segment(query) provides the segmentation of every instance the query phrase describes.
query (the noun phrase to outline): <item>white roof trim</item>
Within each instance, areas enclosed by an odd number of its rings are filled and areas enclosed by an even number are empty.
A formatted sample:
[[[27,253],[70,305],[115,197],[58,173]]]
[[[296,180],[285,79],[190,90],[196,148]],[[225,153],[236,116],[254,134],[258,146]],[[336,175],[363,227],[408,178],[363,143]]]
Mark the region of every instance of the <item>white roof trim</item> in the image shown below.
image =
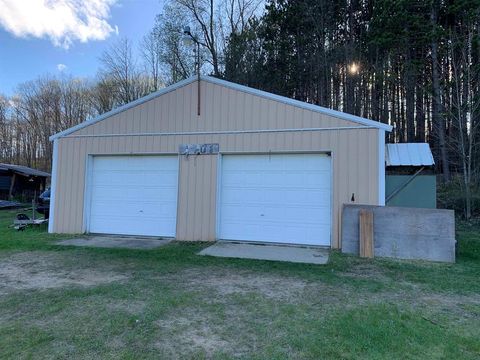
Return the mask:
[[[96,123],[112,116],[146,102],[160,96],[175,90],[196,81],[197,77],[193,76],[183,80],[160,90],[126,104],[116,108],[110,111],[100,115],[90,120],[83,122],[65,130],[55,134],[49,137],[49,140],[52,141],[58,138],[66,136],[74,132]]]
[[[258,96],[290,105],[321,113],[367,126],[381,129],[387,131],[392,131],[392,126],[379,122],[349,114],[319,106],[260,90],[241,85],[209,76],[201,76],[201,80]],[[141,104],[172,91],[187,85],[197,80],[197,76],[193,76],[129,103],[114,109],[101,115],[48,137],[50,141],[66,136],[74,132],[96,123],[112,116]]]

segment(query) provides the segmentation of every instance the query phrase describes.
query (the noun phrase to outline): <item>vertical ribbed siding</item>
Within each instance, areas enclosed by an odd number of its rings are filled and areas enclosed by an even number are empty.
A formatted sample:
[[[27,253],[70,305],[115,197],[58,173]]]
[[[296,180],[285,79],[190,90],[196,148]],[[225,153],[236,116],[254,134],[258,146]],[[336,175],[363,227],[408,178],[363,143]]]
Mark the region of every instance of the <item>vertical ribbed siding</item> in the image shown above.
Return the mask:
[[[174,132],[220,130],[245,130],[249,129],[319,127],[359,126],[357,124],[346,120],[340,119],[249,94],[239,91],[226,88],[216,84],[201,82],[201,115],[197,117],[197,98],[196,83],[189,84],[176,90],[132,108],[72,133],[72,135],[83,135],[117,133]]]
[[[332,247],[339,248],[340,220],[342,204],[351,202],[351,194],[355,193],[355,202],[360,204],[378,204],[378,129],[363,129],[273,133],[149,136],[93,137],[59,138],[55,221],[54,232],[77,233],[83,230],[85,174],[87,154],[176,154],[180,143],[219,143],[223,153],[313,152],[328,151],[332,153]],[[202,81],[201,116],[197,117],[197,101],[196,82],[78,131],[74,135],[147,133],[152,132],[180,132],[261,129],[359,126],[353,123],[219,86]],[[179,159],[179,187],[177,217],[177,240],[215,240],[216,231],[217,156],[191,156],[187,159],[183,155]]]
[[[188,241],[205,240],[215,240],[215,205],[216,197],[214,192],[212,195],[212,189],[215,189],[216,177],[216,156],[209,155],[207,156],[198,156],[180,157],[179,189],[179,193],[177,217],[177,238]]]

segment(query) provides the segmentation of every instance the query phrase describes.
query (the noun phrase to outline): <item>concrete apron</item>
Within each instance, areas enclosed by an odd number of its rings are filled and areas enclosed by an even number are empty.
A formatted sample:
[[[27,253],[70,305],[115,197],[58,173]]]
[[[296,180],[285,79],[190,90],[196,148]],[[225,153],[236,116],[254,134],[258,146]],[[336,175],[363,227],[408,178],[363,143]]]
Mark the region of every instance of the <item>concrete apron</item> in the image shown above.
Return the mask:
[[[236,242],[226,241],[218,241],[213,245],[208,247],[199,252],[199,255],[203,255],[219,257],[235,258],[263,260],[282,261],[298,263],[321,264],[327,264],[329,257],[329,249],[316,247],[306,247],[287,245],[276,244]]]
[[[58,245],[70,246],[89,247],[112,248],[141,249],[153,249],[167,244],[174,239],[165,239],[125,236],[99,236],[92,236],[63,240],[56,243]]]

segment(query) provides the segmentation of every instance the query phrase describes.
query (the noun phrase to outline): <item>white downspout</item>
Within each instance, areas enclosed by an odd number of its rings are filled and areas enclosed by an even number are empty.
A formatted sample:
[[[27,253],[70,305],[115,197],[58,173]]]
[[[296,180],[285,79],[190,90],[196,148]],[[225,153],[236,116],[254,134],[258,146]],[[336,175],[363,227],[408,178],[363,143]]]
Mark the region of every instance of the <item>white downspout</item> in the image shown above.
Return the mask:
[[[58,149],[58,139],[54,139],[53,144],[52,169],[51,177],[51,181],[50,204],[49,214],[48,229],[48,233],[54,233],[55,211],[55,197],[56,191],[57,173]]]
[[[385,206],[385,130],[379,128],[378,133],[378,147],[379,145],[378,154],[379,154],[378,159],[378,205]]]

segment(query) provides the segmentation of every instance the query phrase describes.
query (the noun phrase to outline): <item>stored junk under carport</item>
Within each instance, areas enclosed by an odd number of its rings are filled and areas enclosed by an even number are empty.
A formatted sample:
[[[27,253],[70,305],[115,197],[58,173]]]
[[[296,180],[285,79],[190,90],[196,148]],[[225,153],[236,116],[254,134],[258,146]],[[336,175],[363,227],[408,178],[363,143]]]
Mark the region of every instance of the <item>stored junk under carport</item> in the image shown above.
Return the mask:
[[[346,203],[385,205],[385,131],[392,130],[389,125],[279,96],[210,77],[202,77],[198,89],[197,78],[193,77],[53,136],[54,150],[51,209],[49,231],[65,233],[109,233],[171,237],[181,240],[237,240],[340,247],[340,221],[342,205]]]
[[[0,199],[17,199],[23,201],[29,201],[35,197],[37,197],[45,190],[48,177],[50,177],[50,174],[42,171],[25,166],[20,165],[0,163]]]

